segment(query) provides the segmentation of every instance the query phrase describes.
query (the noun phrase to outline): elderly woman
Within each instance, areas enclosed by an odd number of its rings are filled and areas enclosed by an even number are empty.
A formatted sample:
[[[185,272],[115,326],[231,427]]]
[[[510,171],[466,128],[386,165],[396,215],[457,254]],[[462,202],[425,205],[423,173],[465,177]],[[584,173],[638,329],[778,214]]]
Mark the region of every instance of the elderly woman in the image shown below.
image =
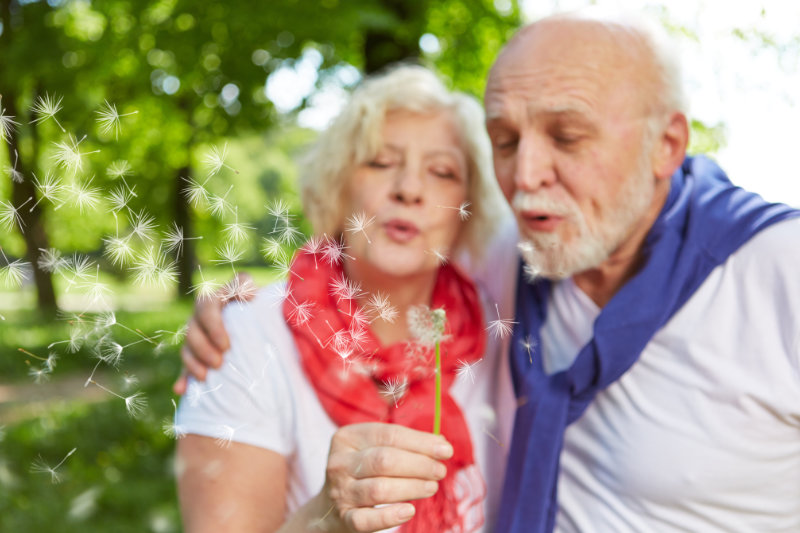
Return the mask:
[[[178,486],[187,531],[359,530],[372,531],[400,525],[408,531],[472,531],[492,522],[506,453],[500,443],[510,434],[508,415],[498,421],[496,413],[512,413],[497,403],[513,402],[508,374],[499,355],[501,341],[487,334],[485,317],[499,312],[449,258],[465,254],[477,259],[506,209],[489,170],[489,151],[480,106],[470,97],[448,91],[432,72],[420,67],[403,66],[364,81],[329,129],[321,134],[305,164],[300,192],[315,234],[295,256],[286,282],[263,288],[251,302],[228,304],[223,314],[231,345],[221,369],[209,372],[205,383],[192,382],[193,392],[181,403],[176,422],[188,435],[178,443]],[[441,342],[442,366],[441,436],[434,435],[435,371],[432,348],[419,339],[430,315],[422,308],[444,309],[446,321]]]

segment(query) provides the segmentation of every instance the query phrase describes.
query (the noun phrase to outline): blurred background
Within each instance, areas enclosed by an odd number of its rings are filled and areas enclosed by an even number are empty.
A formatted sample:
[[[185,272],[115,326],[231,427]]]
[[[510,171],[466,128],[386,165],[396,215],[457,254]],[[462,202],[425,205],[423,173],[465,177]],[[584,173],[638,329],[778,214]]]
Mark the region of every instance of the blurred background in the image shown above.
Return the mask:
[[[725,2],[625,2],[477,0],[290,0],[258,3],[237,1],[0,0],[0,449],[0,531],[165,532],[181,530],[174,489],[171,385],[180,370],[178,351],[193,300],[216,290],[241,269],[252,273],[259,284],[278,277],[308,228],[299,212],[295,187],[296,161],[363,75],[398,60],[412,59],[433,67],[454,87],[481,97],[487,70],[503,44],[520,24],[558,10],[597,4],[645,10],[666,26],[683,48],[692,110],[692,150],[718,158],[734,181],[773,200],[800,205],[797,168],[790,161],[796,138],[798,81],[800,9],[791,2],[747,2],[735,8]]]

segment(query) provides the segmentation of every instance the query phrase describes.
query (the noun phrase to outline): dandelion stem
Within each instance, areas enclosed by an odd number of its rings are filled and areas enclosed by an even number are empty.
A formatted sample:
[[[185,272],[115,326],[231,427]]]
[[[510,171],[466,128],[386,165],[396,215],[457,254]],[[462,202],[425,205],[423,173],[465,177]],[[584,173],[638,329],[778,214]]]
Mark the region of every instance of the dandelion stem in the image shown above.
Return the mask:
[[[91,379],[87,382],[95,385],[101,389],[109,393],[118,398],[125,400],[125,397],[122,396],[109,389],[98,383],[92,379]]]
[[[434,424],[433,433],[438,436],[441,432],[441,364],[440,343],[438,340],[435,344],[435,362],[436,366],[435,377],[435,394],[434,417]]]

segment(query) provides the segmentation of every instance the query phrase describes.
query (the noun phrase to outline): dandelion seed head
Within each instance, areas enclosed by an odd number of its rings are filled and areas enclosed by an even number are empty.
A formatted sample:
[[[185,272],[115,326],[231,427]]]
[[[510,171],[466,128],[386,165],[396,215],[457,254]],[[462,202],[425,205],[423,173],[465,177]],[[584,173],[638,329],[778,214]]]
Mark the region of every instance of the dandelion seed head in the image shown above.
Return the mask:
[[[142,392],[137,392],[124,398],[126,409],[129,415],[133,418],[139,417],[144,411],[147,405],[147,401],[146,398]]]
[[[446,323],[446,314],[443,308],[431,309],[428,306],[422,305],[411,307],[408,312],[407,317],[410,332],[413,338],[420,344],[424,346],[432,346],[446,339],[444,332]]]

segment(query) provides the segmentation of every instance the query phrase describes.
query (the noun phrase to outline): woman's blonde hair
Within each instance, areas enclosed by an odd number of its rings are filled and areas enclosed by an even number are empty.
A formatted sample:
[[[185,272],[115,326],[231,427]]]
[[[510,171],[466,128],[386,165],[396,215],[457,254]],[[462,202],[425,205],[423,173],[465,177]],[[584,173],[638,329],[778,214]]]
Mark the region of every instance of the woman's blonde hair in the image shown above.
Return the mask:
[[[490,143],[486,133],[482,107],[474,98],[463,93],[448,90],[436,75],[425,67],[400,64],[383,73],[366,78],[353,92],[349,101],[327,129],[321,133],[301,165],[300,180],[303,209],[311,223],[315,234],[341,235],[345,220],[345,184],[357,167],[375,157],[381,147],[383,123],[387,114],[393,111],[405,111],[422,114],[427,114],[444,111],[449,114],[460,137],[468,165],[468,187],[467,198],[471,215],[464,224],[453,252],[465,250],[479,256],[507,208],[492,172]]]

